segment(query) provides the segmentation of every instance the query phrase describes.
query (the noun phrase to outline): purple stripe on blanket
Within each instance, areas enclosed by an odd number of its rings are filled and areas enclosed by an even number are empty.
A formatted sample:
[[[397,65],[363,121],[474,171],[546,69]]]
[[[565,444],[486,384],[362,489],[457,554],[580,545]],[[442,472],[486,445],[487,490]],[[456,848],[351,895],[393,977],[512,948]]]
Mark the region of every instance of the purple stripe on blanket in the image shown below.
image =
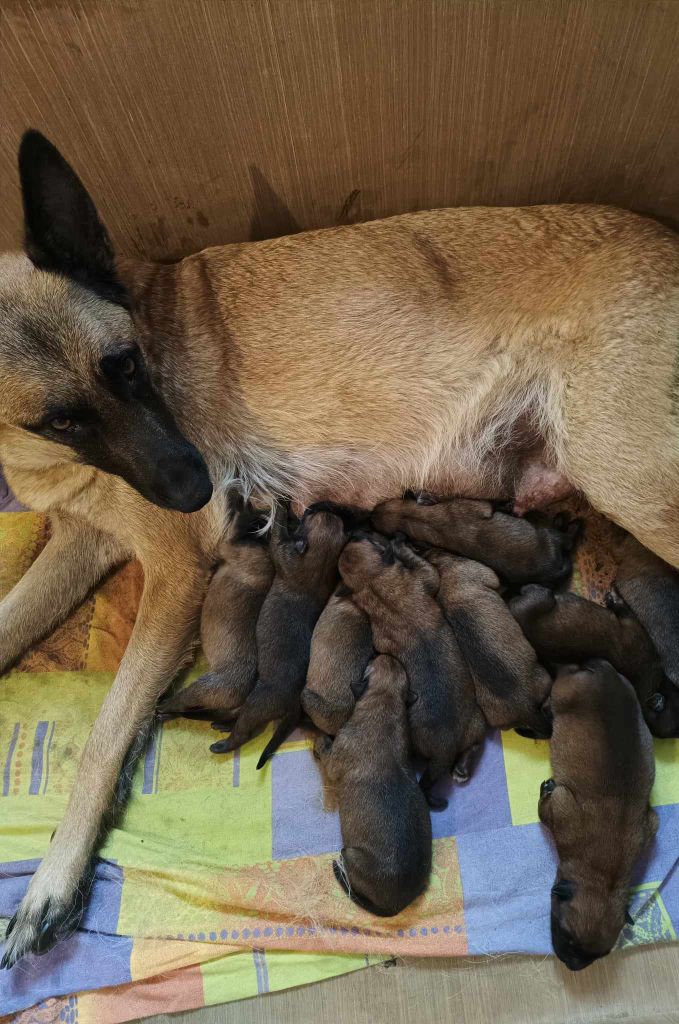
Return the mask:
[[[39,721],[35,731],[32,759],[31,779],[29,789],[29,795],[38,795],[40,792],[40,788],[42,780],[44,755],[44,741],[48,731],[49,725],[49,721]]]
[[[15,723],[8,750],[8,752],[4,767],[3,776],[3,796],[8,796],[11,782],[11,766],[14,752],[20,731],[20,723]]]
[[[4,477],[0,470],[0,512],[15,512],[24,510],[24,508],[14,497],[8,486]]]
[[[253,949],[252,953],[256,971],[258,994],[269,993],[269,986],[268,971],[265,952],[263,949]]]

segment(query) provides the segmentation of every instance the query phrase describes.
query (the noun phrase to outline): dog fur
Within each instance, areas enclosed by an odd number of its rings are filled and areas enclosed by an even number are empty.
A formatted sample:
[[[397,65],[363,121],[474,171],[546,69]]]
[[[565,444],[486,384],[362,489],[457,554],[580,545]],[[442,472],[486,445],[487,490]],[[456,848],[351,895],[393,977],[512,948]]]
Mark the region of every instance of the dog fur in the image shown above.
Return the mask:
[[[552,779],[542,783],[538,815],[552,833],[560,860],[552,895],[552,940],[556,954],[571,970],[580,970],[612,949],[625,922],[632,873],[638,857],[657,832],[658,819],[648,803],[656,769],[651,736],[643,720],[633,687],[606,662],[593,661],[556,679],[552,692],[553,732],[551,743]]]
[[[525,735],[543,739],[551,734],[551,719],[547,707],[552,678],[538,662],[535,652],[508,608],[500,592],[500,580],[494,571],[481,563],[455,556],[435,548],[425,556],[439,573],[440,583],[437,598],[453,631],[472,674],[477,701],[489,726],[502,729],[517,728]]]
[[[219,550],[220,564],[210,583],[202,609],[200,632],[201,646],[210,666],[211,671],[159,705],[158,712],[161,718],[177,715],[209,717],[229,721],[238,712],[257,681],[257,649],[256,628],[260,611],[274,579],[274,567],[268,548],[268,538],[260,533],[261,519],[235,492],[230,499],[232,518],[228,528],[228,534]]]
[[[272,534],[270,551],[275,570],[273,583],[264,601],[256,626],[258,668],[259,678],[245,701],[228,738],[216,742],[210,747],[214,753],[225,753],[236,749],[272,720],[280,720],[280,724],[260,757],[258,767],[262,767],[301,719],[300,697],[306,680],[314,628],[338,580],[338,558],[346,540],[344,524],[339,515],[326,511],[309,511],[294,532],[289,531],[286,515],[279,513]]]
[[[343,842],[341,861],[334,864],[336,877],[355,902],[372,913],[384,916],[396,915],[421,894],[427,884],[431,868],[432,830],[428,807],[410,762],[406,703],[409,683],[402,667],[394,658],[380,654],[370,664],[367,675],[367,688],[358,700],[353,714],[333,740],[326,736],[317,737],[315,752],[321,763],[323,774],[338,804]]]
[[[451,770],[458,782],[467,781],[486,732],[486,725],[475,698],[473,683],[453,632],[435,598],[440,583],[437,570],[403,543],[384,544],[371,535],[347,544],[340,557],[339,568],[344,582],[351,592],[352,599],[369,617],[375,650],[396,657],[406,670],[410,688],[409,726],[414,751],[428,762],[420,783],[431,808],[442,811],[448,802],[432,794],[432,787],[443,774]]]
[[[666,678],[660,658],[646,630],[631,614],[620,614],[571,593],[558,594],[537,585],[523,587],[521,594],[509,600],[509,608],[542,661],[556,665],[578,663],[591,658],[601,658],[608,661],[633,684],[645,719],[653,735],[665,738],[679,735],[679,690]]]
[[[374,652],[369,619],[343,591],[341,584],[328,602],[317,623],[313,633],[306,684],[301,697],[302,709],[322,732],[334,736],[351,716],[355,703],[365,684],[365,673]]]
[[[540,582],[555,584],[562,582],[571,574],[570,552],[573,540],[572,535],[549,526],[536,526],[529,521],[495,509],[490,502],[457,499],[442,501],[426,496],[390,500],[377,507],[372,514],[372,522],[377,530],[390,535],[401,533],[416,542],[447,550],[488,565],[509,584]]]
[[[25,215],[25,252],[0,257],[0,460],[12,490],[26,506],[49,514],[53,538],[0,607],[0,669],[4,669],[67,616],[113,565],[135,556],[143,564],[145,588],[133,636],[87,744],[65,815],[23,899],[7,947],[8,964],[62,934],[103,831],[122,764],[160,696],[192,651],[205,592],[224,532],[226,493],[234,481],[269,505],[285,497],[303,506],[322,498],[369,506],[414,487],[445,495],[510,497],[514,483],[541,461],[667,562],[679,568],[679,469],[677,377],[679,238],[656,223],[616,209],[587,206],[435,210],[260,242],[211,248],[172,265],[117,259],[90,197],[64,158],[36,131],[21,141],[20,168]],[[528,432],[527,459],[515,457],[516,437]]]
[[[679,573],[665,562],[642,546],[634,537],[628,536],[623,543],[620,553],[620,559],[614,582],[614,589],[645,628],[659,653],[665,672],[675,687],[679,687]]]

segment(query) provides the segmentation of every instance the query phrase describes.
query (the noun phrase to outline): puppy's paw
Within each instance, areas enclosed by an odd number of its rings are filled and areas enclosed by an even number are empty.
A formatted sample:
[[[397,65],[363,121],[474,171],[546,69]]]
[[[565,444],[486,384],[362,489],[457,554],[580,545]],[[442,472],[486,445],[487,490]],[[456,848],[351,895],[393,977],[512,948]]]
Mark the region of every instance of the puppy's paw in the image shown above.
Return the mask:
[[[0,965],[0,969],[9,969],[28,954],[43,955],[53,948],[58,942],[75,932],[81,919],[91,882],[91,877],[83,884],[77,885],[71,895],[43,895],[40,873],[37,873],[17,911],[8,923],[4,953]]]

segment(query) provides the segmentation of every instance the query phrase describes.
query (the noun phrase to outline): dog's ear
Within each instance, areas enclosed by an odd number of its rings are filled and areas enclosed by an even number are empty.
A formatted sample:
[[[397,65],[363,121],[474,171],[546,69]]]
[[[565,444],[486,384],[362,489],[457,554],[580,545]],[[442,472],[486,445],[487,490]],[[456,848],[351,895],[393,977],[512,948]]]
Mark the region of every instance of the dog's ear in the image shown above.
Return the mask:
[[[37,269],[55,272],[71,278],[107,300],[127,306],[125,289],[116,276],[114,255],[109,236],[99,217],[93,202],[76,173],[53,145],[39,131],[29,130],[24,134],[19,147],[18,161],[24,211],[25,251]]]

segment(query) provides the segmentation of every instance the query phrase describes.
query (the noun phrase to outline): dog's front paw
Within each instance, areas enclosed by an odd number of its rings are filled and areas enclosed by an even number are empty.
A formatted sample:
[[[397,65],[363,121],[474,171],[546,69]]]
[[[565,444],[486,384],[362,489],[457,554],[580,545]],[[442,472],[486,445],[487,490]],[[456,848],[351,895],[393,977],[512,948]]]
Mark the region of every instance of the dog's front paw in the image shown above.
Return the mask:
[[[58,943],[76,930],[81,919],[90,882],[78,885],[70,896],[42,895],[41,877],[37,873],[21,904],[7,926],[5,948],[0,965],[0,969],[9,969],[27,954],[43,955]]]

